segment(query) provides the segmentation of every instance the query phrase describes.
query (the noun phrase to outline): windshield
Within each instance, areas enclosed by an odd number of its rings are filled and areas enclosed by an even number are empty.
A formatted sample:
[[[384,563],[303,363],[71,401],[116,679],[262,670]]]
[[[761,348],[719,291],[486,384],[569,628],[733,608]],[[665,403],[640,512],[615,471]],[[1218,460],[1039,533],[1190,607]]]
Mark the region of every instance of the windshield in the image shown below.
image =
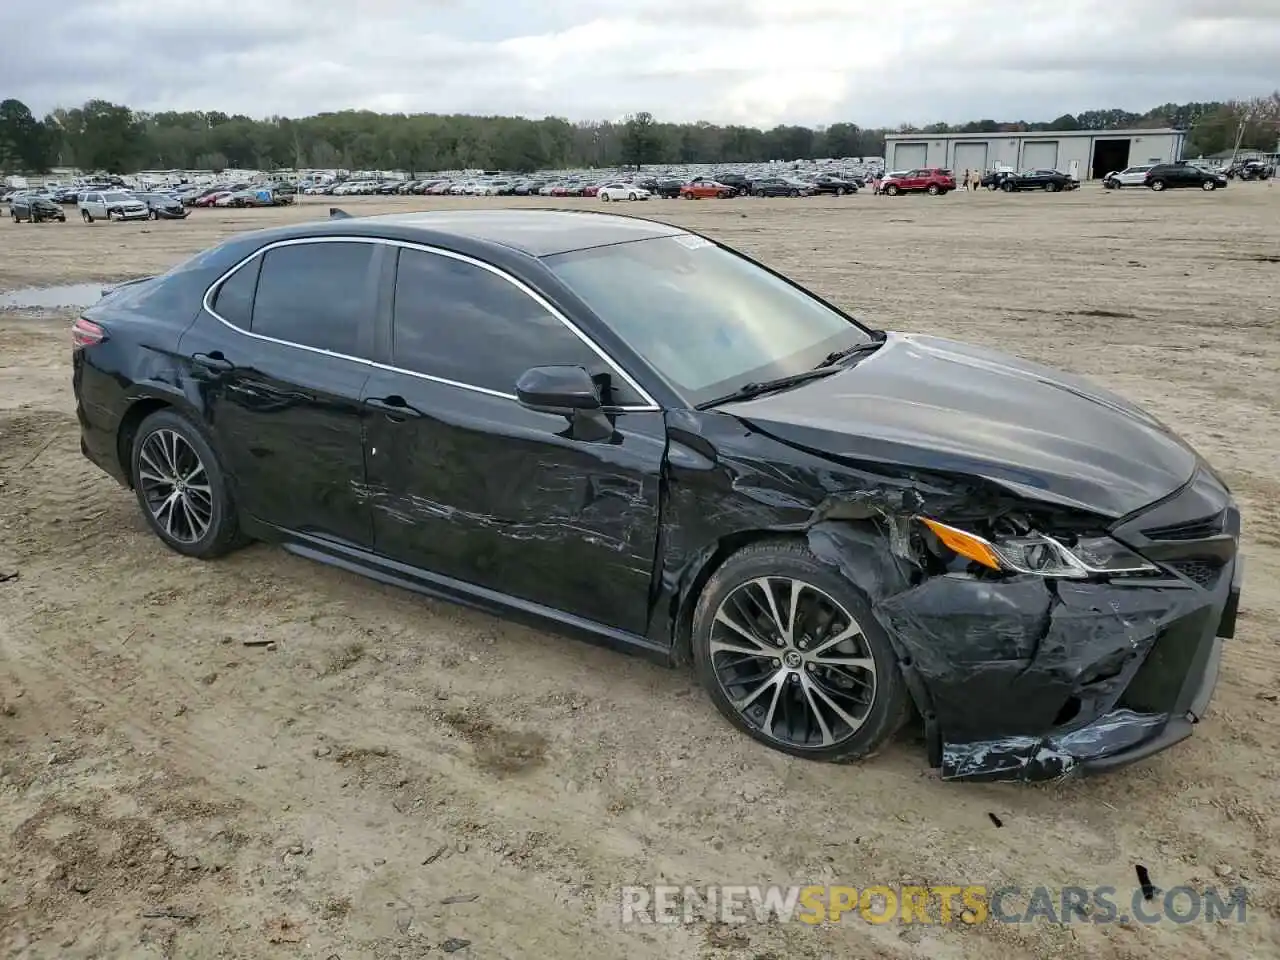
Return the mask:
[[[544,261],[555,275],[693,405],[701,405],[727,395],[743,385],[811,369],[830,352],[873,340],[866,330],[814,296],[736,254],[701,238],[684,235],[611,245],[547,257]]]

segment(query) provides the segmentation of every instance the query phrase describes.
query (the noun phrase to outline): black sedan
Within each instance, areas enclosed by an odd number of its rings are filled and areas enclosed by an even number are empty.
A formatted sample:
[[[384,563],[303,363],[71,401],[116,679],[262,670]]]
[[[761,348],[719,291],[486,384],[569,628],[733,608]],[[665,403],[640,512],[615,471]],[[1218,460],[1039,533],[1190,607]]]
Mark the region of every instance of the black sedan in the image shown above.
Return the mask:
[[[811,181],[814,193],[823,194],[831,194],[839,196],[858,192],[858,184],[851,180],[829,175],[821,175],[816,177]]]
[[[48,198],[32,194],[20,194],[10,198],[9,203],[10,217],[14,223],[28,221],[36,223],[54,220],[66,223],[66,215],[64,210],[59,204]]]
[[[1033,779],[1108,768],[1147,756],[1188,736],[1213,690],[1222,640],[1233,635],[1240,580],[1238,508],[1223,481],[1189,446],[1141,409],[1085,380],[962,342],[874,330],[771,270],[712,240],[664,223],[584,212],[491,210],[336,219],[235,236],[161,277],[117,287],[73,325],[73,369],[83,453],[133,492],[151,530],[178,554],[211,559],[252,538],[391,584],[503,613],[693,669],[718,709],[745,734],[793,755],[837,762],[870,754],[913,716],[923,728],[931,762],[950,778]]]
[[[145,194],[135,194],[136,198],[147,205],[149,218],[154,220],[167,219],[185,219],[191,211],[175,195],[160,193],[147,193]]]
[[[1037,190],[1053,192],[1077,189],[1080,184],[1069,175],[1056,170],[1046,169],[1037,169],[1007,174],[997,181],[1000,188],[1007,192]]]

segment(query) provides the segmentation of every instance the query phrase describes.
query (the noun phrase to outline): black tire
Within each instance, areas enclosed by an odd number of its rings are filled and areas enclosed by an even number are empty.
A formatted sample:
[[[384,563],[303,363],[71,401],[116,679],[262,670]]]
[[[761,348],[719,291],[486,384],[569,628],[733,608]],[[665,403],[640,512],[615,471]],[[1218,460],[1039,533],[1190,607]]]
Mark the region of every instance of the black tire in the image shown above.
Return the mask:
[[[1164,191],[1166,188],[1166,183],[1162,180],[1158,179],[1152,181],[1149,185],[1151,190],[1158,192]]]
[[[942,192],[940,188],[937,184],[930,184],[927,189],[927,194],[931,196],[938,196]]]
[[[1045,188],[1046,192],[1056,192],[1059,190],[1059,186],[1055,181],[1051,181],[1045,184]]]
[[[1207,192],[1211,192],[1216,188],[1216,184],[1213,181],[1207,180],[1202,182],[1201,186],[1202,190]]]
[[[1009,193],[1014,192],[1014,186],[1012,182],[1007,180],[1002,183],[1001,188],[1004,192]]]
[[[692,651],[696,675],[719,711],[739,730],[772,748],[799,757],[828,762],[850,761],[868,756],[890,739],[910,716],[911,701],[889,639],[872,614],[869,601],[863,591],[817,558],[802,541],[774,540],[749,545],[727,559],[706,584],[693,614]],[[720,605],[735,591],[754,580],[766,577],[802,580],[842,606],[857,623],[865,650],[875,664],[875,693],[858,727],[832,744],[797,744],[763,733],[758,724],[751,723],[738,711],[720,681],[711,651],[712,631]],[[789,676],[790,682],[798,686],[806,680]],[[815,676],[811,668],[809,676],[822,677],[821,668]]]
[[[797,198],[801,195],[797,188],[790,190],[788,195],[793,198]]]
[[[892,196],[897,196],[900,192],[899,186],[891,184],[886,187],[884,191],[887,195]]]
[[[834,191],[835,196],[840,197],[844,195],[845,191],[843,187],[837,186]]]
[[[226,477],[216,453],[201,431],[187,418],[172,410],[160,410],[147,417],[138,427],[130,453],[130,472],[137,500],[149,527],[166,546],[183,555],[203,559],[211,559],[229,552],[241,542],[237,512]],[[191,540],[176,537],[157,520],[148,497],[148,489],[142,478],[143,450],[149,439],[164,432],[178,435],[199,458],[208,487],[209,518],[207,528],[201,537]]]
[[[764,198],[766,193],[762,190],[756,190],[753,195],[758,198]]]

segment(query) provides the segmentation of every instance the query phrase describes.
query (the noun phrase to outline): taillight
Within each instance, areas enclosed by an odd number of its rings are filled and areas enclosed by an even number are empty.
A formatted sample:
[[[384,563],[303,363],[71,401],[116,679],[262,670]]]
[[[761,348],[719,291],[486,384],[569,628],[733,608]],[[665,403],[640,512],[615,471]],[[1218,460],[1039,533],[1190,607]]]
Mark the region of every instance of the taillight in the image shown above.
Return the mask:
[[[73,346],[79,348],[96,345],[104,341],[107,336],[106,331],[99,325],[82,317],[73,324],[72,332]]]

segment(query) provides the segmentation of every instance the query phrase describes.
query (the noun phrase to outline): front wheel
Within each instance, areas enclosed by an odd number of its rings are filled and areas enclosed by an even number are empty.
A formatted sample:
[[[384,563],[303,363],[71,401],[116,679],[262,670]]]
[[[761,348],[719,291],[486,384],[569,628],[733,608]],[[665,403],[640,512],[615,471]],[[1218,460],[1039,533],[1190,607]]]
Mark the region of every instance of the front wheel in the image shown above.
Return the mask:
[[[754,191],[754,196],[758,198],[765,198],[765,191],[761,190]]]
[[[1055,182],[1051,181],[1045,185],[1046,192],[1055,192],[1059,190],[1059,185]]]
[[[628,201],[631,202],[637,201],[638,198],[636,192],[629,192],[628,197]]]
[[[131,453],[132,480],[137,499],[150,528],[170,549],[187,556],[208,559],[224,554],[235,546],[239,538],[238,519],[228,484],[215,452],[199,430],[186,418],[171,410],[161,410],[146,418],[135,435]]]
[[[836,187],[834,191],[835,196],[840,197],[844,195],[845,191],[843,187]]]
[[[937,196],[941,192],[939,187],[935,184],[928,185],[927,191],[928,195],[933,196]]]
[[[709,581],[698,602],[693,621],[692,649],[697,676],[721,713],[741,731],[775,749],[814,760],[843,761],[865,757],[884,744],[904,724],[911,702],[888,637],[873,615],[864,592],[820,560],[802,542],[770,541],[749,546],[729,558]]]
[[[611,197],[606,193],[601,192],[600,197],[603,202],[611,202]]]
[[[885,188],[885,193],[890,196],[897,196],[900,192],[899,188],[895,185],[890,185]]]
[[[1216,188],[1216,184],[1212,181],[1204,181],[1201,186],[1203,191],[1210,192]]]
[[[1006,181],[1002,184],[1002,188],[1004,192],[1009,193],[1013,192],[1014,186],[1010,181]]]
[[[1160,192],[1166,189],[1166,183],[1162,180],[1155,180],[1151,182],[1150,187],[1153,191]]]

